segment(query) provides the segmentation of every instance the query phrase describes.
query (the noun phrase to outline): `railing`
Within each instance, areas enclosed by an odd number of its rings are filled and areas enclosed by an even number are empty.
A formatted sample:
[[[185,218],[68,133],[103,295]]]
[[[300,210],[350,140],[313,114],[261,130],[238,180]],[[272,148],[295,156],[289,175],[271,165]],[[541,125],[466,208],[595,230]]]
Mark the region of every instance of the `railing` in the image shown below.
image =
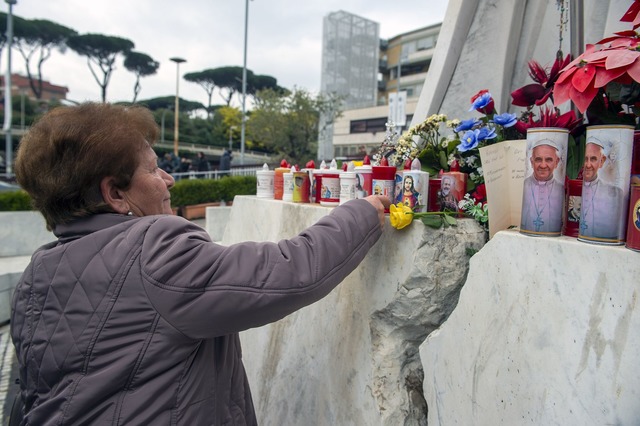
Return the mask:
[[[219,179],[226,176],[256,176],[256,172],[262,169],[261,165],[253,167],[233,168],[226,171],[215,170],[202,172],[191,171],[182,173],[171,173],[175,180],[204,178],[209,179]]]
[[[226,176],[256,176],[256,172],[262,169],[262,166],[253,166],[251,167],[241,167],[233,168],[230,170],[225,171],[215,170],[203,172],[196,172],[192,171],[181,173],[171,173],[175,180],[204,178],[211,179],[219,179]],[[0,173],[0,180],[7,182],[15,182],[15,175],[13,174],[8,175],[5,173]]]

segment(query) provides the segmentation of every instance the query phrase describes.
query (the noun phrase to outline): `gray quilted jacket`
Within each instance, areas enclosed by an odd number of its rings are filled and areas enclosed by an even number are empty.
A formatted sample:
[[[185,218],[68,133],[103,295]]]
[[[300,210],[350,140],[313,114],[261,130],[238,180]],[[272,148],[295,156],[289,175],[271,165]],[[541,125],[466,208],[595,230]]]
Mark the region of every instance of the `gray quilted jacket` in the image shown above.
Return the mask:
[[[225,247],[211,242],[206,231],[175,215],[134,218],[113,214],[98,214],[55,229],[58,240],[37,250],[16,289],[12,305],[11,332],[19,360],[22,391],[26,411],[25,425],[234,425],[257,424],[243,363],[237,332],[273,322],[325,296],[357,266],[381,234],[376,210],[366,200],[354,200],[336,209],[296,237],[276,243],[243,243]]]

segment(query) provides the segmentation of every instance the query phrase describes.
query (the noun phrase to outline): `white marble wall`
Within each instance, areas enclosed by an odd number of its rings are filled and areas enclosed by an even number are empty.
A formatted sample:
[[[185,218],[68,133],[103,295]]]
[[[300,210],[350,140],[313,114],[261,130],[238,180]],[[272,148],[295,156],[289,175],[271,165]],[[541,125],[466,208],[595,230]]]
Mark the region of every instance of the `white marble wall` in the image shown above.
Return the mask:
[[[38,211],[22,211],[18,212],[0,212],[0,324],[10,320],[10,303],[15,286],[29,262],[32,253],[40,246],[56,239],[52,232],[46,230],[46,225],[43,217]]]
[[[432,113],[444,113],[450,118],[467,119],[478,115],[468,111],[471,97],[483,88],[489,90],[495,99],[498,112],[514,112],[515,107],[511,106],[510,92],[533,82],[528,75],[528,61],[535,60],[542,65],[550,68],[560,47],[565,54],[571,53],[570,34],[568,25],[563,32],[561,45],[559,30],[560,14],[556,0],[517,1],[476,0],[448,0],[448,6],[430,68],[417,105],[412,124],[419,123]],[[618,22],[631,3],[631,0],[585,0],[578,2],[583,3],[584,17],[584,43],[594,43],[616,31],[631,29],[630,24]],[[568,102],[563,108],[571,108]]]
[[[640,307],[637,302],[640,291],[640,253],[620,247],[591,245],[569,238],[540,238],[523,236],[515,231],[502,231],[495,235],[485,247],[471,259],[471,268],[456,308],[443,326],[429,336],[420,347],[420,355],[424,369],[424,394],[429,408],[428,425],[508,425],[523,424],[546,425],[638,425],[640,420]]]
[[[433,230],[417,222],[400,232],[387,225],[381,239],[358,268],[325,298],[273,324],[241,333],[244,361],[248,374],[260,423],[267,425],[378,425],[423,424],[426,420],[426,407],[422,392],[422,369],[417,348],[429,333],[441,324],[455,307],[468,267],[468,250],[480,249],[485,242],[486,234],[472,219],[465,219],[455,228]],[[327,207],[260,199],[248,196],[235,197],[222,244],[244,241],[275,241],[295,235],[330,211]]]
[[[41,213],[36,211],[20,211],[18,212],[0,212],[0,258],[4,257],[19,256],[29,256],[40,246],[57,239],[52,232],[47,230],[45,221]]]

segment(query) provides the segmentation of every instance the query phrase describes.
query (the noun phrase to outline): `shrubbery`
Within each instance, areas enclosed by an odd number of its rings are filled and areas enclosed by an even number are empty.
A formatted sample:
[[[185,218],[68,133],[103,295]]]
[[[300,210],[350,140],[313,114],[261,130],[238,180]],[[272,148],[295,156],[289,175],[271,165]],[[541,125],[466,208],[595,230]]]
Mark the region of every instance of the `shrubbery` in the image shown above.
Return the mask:
[[[222,201],[229,202],[237,195],[256,195],[256,176],[230,176],[215,180],[213,179],[189,179],[177,181],[175,185],[171,190],[171,201],[172,207],[178,207],[182,206]],[[23,211],[34,210],[29,196],[24,190],[14,191],[0,192],[0,211]]]
[[[256,176],[231,176],[218,179],[189,179],[177,181],[175,185],[171,190],[171,201],[172,207],[176,207],[222,201],[231,202],[236,195],[256,195]]]
[[[26,211],[33,210],[33,208],[30,196],[23,190],[18,190],[16,191],[12,191],[0,192],[0,211]]]

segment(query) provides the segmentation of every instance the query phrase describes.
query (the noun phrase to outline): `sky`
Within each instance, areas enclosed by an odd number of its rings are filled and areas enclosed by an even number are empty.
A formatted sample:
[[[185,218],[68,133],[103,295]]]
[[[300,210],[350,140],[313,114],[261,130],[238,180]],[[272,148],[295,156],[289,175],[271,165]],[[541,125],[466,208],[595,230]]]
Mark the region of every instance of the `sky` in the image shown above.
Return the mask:
[[[27,19],[46,19],[73,29],[80,34],[95,33],[129,39],[135,44],[134,50],[148,55],[161,64],[156,75],[141,78],[140,99],[175,95],[177,67],[169,58],[178,56],[187,60],[179,66],[180,75],[223,66],[243,66],[245,20],[245,0],[18,0],[13,9],[14,15]],[[387,38],[443,21],[448,1],[442,0],[321,0],[306,1],[292,0],[250,0],[249,4],[247,48],[247,68],[257,74],[274,76],[280,86],[290,88],[297,87],[316,93],[320,87],[323,18],[329,13],[342,10],[380,23],[380,37]],[[43,78],[54,84],[69,87],[67,98],[76,101],[101,101],[101,91],[87,64],[87,59],[70,50],[63,54],[56,50],[43,66]],[[107,101],[132,101],[135,76],[124,68],[120,56],[107,89]],[[178,95],[182,98],[207,104],[207,96],[203,87],[180,78]],[[12,71],[25,74],[24,60],[15,48],[12,54]],[[212,104],[224,103],[215,91]],[[6,67],[6,49],[3,50],[1,66]],[[8,12],[8,4],[2,1],[2,11]]]

